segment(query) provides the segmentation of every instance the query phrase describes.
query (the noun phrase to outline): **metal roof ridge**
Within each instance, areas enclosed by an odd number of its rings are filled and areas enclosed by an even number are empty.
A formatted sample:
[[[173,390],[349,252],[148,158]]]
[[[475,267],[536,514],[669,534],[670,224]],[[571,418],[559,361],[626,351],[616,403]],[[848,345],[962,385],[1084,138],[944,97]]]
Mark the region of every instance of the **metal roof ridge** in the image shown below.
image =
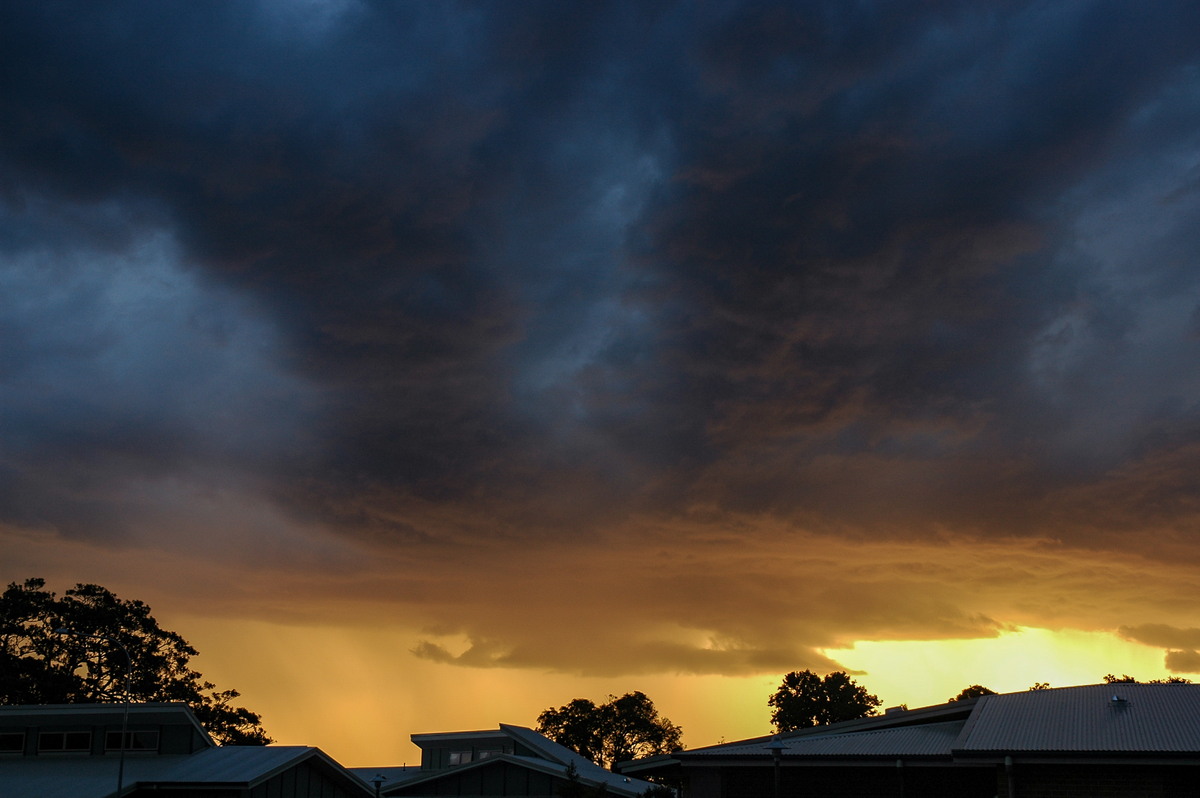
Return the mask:
[[[977,697],[971,712],[966,719],[962,729],[951,745],[951,750],[955,755],[965,747],[988,703],[988,699],[992,698],[994,694]]]

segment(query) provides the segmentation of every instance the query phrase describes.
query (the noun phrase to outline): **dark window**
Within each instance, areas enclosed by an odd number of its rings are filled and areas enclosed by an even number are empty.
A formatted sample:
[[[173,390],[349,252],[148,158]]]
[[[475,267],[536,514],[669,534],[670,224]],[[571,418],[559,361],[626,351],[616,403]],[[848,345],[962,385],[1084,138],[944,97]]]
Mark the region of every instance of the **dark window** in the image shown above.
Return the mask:
[[[91,731],[71,731],[69,732],[43,732],[39,734],[38,751],[43,752],[66,752],[89,751],[91,747]]]
[[[466,764],[472,761],[472,752],[468,750],[469,751],[452,751],[449,755],[449,764],[453,766],[454,765]]]
[[[125,751],[157,751],[158,747],[159,735],[158,731],[126,731]],[[105,751],[119,750],[121,731],[108,731],[105,740]]]
[[[0,732],[0,753],[24,753],[25,736],[24,732]]]

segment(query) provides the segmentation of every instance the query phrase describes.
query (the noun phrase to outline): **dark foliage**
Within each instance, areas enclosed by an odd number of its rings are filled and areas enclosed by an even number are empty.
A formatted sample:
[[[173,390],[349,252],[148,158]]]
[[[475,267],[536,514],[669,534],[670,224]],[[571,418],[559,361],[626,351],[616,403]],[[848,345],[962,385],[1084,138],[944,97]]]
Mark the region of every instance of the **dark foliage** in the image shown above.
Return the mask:
[[[881,700],[856,683],[844,672],[833,672],[823,678],[808,670],[785,674],[779,688],[767,701],[772,710],[771,720],[777,730],[783,732],[875,715]]]
[[[1103,676],[1103,681],[1108,684],[1135,683],[1140,683],[1135,677],[1125,674],[1119,677],[1111,673]],[[1164,679],[1153,679],[1146,682],[1148,684],[1191,684],[1192,680],[1182,677],[1176,676],[1172,676]]]
[[[270,743],[257,714],[230,703],[240,695],[234,690],[219,691],[188,665],[197,652],[177,633],[162,629],[142,601],[120,599],[106,588],[92,584],[77,584],[60,598],[45,589],[44,579],[32,578],[21,584],[11,583],[0,597],[0,704],[92,703],[124,701],[128,680],[128,697],[133,702],[187,702],[201,724],[220,745],[261,745]]]
[[[537,731],[602,766],[611,767],[619,762],[673,751],[681,748],[682,729],[659,715],[651,700],[642,692],[636,691],[619,697],[609,696],[609,702],[599,705],[588,699],[575,699],[562,707],[547,709],[538,716]]]
[[[958,695],[949,699],[950,702],[958,701],[976,698],[986,695],[996,695],[995,691],[981,685],[973,684],[963,689]]]

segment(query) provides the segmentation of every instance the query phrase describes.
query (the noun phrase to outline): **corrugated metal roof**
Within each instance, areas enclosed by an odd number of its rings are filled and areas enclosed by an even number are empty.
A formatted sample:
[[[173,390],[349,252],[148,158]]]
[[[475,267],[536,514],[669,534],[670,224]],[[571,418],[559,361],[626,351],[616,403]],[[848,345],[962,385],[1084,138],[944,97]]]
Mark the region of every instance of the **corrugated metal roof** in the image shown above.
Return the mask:
[[[168,758],[174,761],[162,769],[150,769],[145,779],[155,781],[225,783],[249,784],[318,754],[318,749],[300,746],[237,746],[208,749],[191,755]],[[155,761],[147,758],[146,762],[151,764]],[[169,757],[159,757],[163,761]]]
[[[83,755],[79,758],[25,757],[0,757],[0,793],[6,798],[109,798],[116,790],[117,760]]]
[[[779,735],[784,757],[791,759],[852,757],[973,756],[1020,753],[1124,755],[1183,754],[1200,755],[1200,684],[1119,684],[1092,685],[986,696],[977,699],[870,718]],[[675,756],[680,761],[721,757],[758,757],[770,762],[769,736],[686,751]]]
[[[978,699],[965,700],[927,707],[890,711],[885,714],[866,717],[826,725],[803,728],[775,735],[769,734],[734,742],[689,749],[682,754],[689,758],[693,756],[725,753],[734,747],[762,748],[770,743],[777,735],[788,746],[795,740],[815,736],[822,736],[888,729],[908,726],[966,720]]]
[[[529,728],[508,724],[500,724],[500,730],[546,759],[566,765],[572,762],[581,773],[587,770],[595,769],[604,770],[573,750],[562,745]]]
[[[214,748],[187,755],[128,756],[125,762],[124,784],[126,793],[134,784],[228,784],[249,786],[312,757],[320,758],[336,769],[341,769],[317,749],[297,746],[247,746]],[[107,798],[115,793],[118,761],[115,757],[83,756],[79,757],[40,756],[0,758],[0,781],[3,798]]]
[[[964,753],[1062,752],[1200,753],[1200,685],[1182,684],[1123,684],[1084,686],[986,696],[981,699],[954,748]],[[1115,695],[1124,701],[1112,701]]]
[[[500,729],[533,750],[551,760],[567,765],[573,762],[581,779],[589,782],[606,784],[610,790],[617,790],[623,793],[640,793],[653,786],[651,783],[623,776],[598,765],[574,751],[551,740],[539,733],[529,728],[507,724],[500,724]]]
[[[965,723],[960,720],[869,731],[859,731],[789,738],[781,738],[780,743],[784,746],[781,753],[784,758],[827,757],[879,757],[950,756],[952,747]],[[756,739],[745,744],[732,744],[689,752],[690,756],[772,756],[763,739]]]

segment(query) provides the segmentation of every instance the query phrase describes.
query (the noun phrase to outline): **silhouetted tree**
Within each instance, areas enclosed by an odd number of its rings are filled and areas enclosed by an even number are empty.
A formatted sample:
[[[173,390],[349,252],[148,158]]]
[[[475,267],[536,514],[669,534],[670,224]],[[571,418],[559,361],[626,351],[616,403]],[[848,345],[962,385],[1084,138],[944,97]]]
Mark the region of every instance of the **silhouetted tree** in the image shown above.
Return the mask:
[[[982,685],[974,684],[965,688],[956,696],[948,700],[951,702],[977,698],[986,695],[995,695],[996,692]]]
[[[600,709],[592,700],[584,698],[577,698],[558,708],[547,709],[538,716],[536,730],[540,733],[590,760],[599,764],[603,762],[603,745],[601,728]]]
[[[856,683],[844,672],[833,672],[823,678],[810,671],[786,673],[779,688],[767,701],[772,709],[771,720],[777,730],[782,732],[875,715],[881,700]]]
[[[1031,687],[1030,685],[1029,691],[1035,691],[1051,689],[1049,683],[1041,682],[1035,682]]]
[[[609,696],[609,702],[598,705],[588,699],[575,699],[562,707],[546,709],[538,717],[537,731],[602,766],[611,767],[619,762],[673,751],[681,748],[682,729],[659,715],[651,700],[642,692],[636,691],[619,697]]]
[[[223,745],[260,745],[272,742],[262,729],[259,715],[230,703],[240,695],[234,690],[218,691],[188,664],[197,653],[179,634],[161,628],[144,602],[121,599],[105,588],[95,584],[77,584],[60,598],[45,589],[44,579],[32,578],[21,584],[11,583],[0,597],[0,704],[83,703],[124,701],[127,675],[130,701],[170,701],[187,703],[214,740]]]
[[[1139,683],[1136,678],[1127,674],[1118,677],[1111,673],[1103,677],[1104,682],[1108,684],[1133,683]],[[1191,680],[1183,677],[1175,676],[1171,676],[1163,679],[1153,679],[1146,682],[1148,684],[1192,684]]]

